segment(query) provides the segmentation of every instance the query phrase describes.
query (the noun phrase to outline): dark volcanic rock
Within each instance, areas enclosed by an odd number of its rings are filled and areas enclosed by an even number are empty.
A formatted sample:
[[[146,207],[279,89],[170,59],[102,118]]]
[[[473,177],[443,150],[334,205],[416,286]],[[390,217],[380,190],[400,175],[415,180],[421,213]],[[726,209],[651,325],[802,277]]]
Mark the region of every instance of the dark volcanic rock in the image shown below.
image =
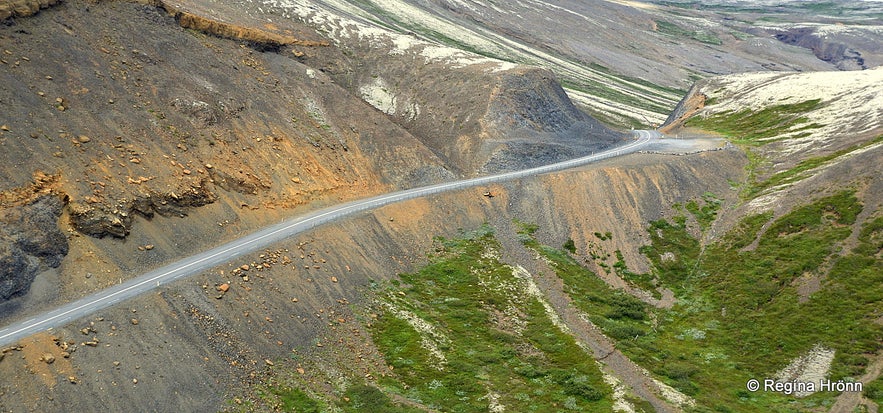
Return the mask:
[[[57,222],[62,210],[63,202],[55,196],[44,196],[29,204],[7,209],[0,221],[0,301],[25,294],[38,271],[59,266],[68,251],[68,241],[58,227]]]
[[[861,52],[847,44],[817,33],[817,29],[812,27],[795,27],[783,31],[779,30],[772,33],[776,39],[786,44],[805,48],[811,50],[815,56],[822,60],[833,64],[842,70],[852,70],[867,69],[868,67]]]
[[[504,130],[528,129],[538,132],[562,132],[581,122],[590,123],[600,131],[606,130],[601,125],[575,107],[555,79],[554,74],[546,70],[530,68],[521,70],[511,75],[501,77],[499,87],[492,97],[488,116],[497,128]]]

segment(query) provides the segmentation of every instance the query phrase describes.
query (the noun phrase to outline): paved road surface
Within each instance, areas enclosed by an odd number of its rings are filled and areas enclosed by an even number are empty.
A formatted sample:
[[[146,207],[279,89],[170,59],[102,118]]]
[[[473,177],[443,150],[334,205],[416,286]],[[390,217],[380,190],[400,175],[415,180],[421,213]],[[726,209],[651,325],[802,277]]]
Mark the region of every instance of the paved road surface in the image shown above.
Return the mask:
[[[529,169],[405,190],[325,208],[301,217],[293,218],[201,253],[183,259],[29,319],[0,328],[0,346],[12,344],[29,335],[52,328],[58,327],[173,281],[191,276],[315,227],[360,212],[370,210],[392,203],[438,193],[516,179],[570,168],[638,151],[652,141],[662,136],[658,131],[634,130],[635,139],[627,144],[602,152],[584,157],[549,165]]]

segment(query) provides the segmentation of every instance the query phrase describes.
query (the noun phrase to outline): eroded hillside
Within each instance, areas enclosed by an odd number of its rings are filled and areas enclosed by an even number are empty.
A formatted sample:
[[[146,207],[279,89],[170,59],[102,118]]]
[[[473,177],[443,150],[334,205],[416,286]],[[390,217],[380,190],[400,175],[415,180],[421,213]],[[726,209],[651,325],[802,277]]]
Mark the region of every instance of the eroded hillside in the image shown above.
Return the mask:
[[[446,60],[427,62],[422,71],[413,71],[413,55],[387,60],[388,48],[373,43],[342,45],[295,20],[266,24],[241,12],[223,15],[223,6],[208,8],[200,2],[95,4],[73,2],[62,4],[26,19],[10,20],[0,35],[2,52],[0,142],[3,147],[2,200],[5,215],[14,216],[16,208],[37,208],[55,197],[63,207],[53,209],[65,237],[71,240],[72,258],[48,284],[54,286],[38,302],[14,300],[5,305],[7,314],[20,307],[31,308],[49,296],[75,297],[171,259],[209,246],[306,208],[476,174],[548,163],[584,154],[610,145],[620,137],[573,107],[549,71],[466,56],[469,66]],[[25,231],[9,217],[3,251],[10,264],[2,274],[4,299],[23,296],[37,273],[60,265],[55,255],[67,247],[25,245],[16,234]],[[155,216],[187,218],[210,230],[211,234],[166,234],[132,229]],[[124,247],[95,239],[104,237],[127,239]],[[426,43],[422,50],[448,50]],[[348,82],[344,73],[358,74]]]

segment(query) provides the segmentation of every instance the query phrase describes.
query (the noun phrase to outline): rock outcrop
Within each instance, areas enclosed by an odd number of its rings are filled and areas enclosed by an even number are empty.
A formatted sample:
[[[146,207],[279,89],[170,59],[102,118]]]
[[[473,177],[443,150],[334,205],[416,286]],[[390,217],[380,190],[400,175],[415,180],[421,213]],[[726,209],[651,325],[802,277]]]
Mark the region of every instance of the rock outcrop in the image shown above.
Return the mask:
[[[598,150],[611,143],[617,134],[611,131],[592,118],[576,108],[557,81],[553,73],[545,69],[522,68],[507,72],[498,79],[498,85],[489,97],[488,110],[482,122],[491,137],[506,137],[505,142],[494,142],[488,158],[481,167],[482,172],[495,172],[521,169],[551,163],[589,154],[593,150]]]
[[[815,27],[795,27],[785,30],[777,30],[773,31],[773,36],[778,40],[786,44],[800,47],[811,50],[814,55],[823,61],[831,63],[841,70],[859,70],[868,68],[861,52],[848,44],[830,38],[830,36],[819,34]]]
[[[69,206],[70,220],[76,230],[88,235],[97,237],[111,236],[121,238],[128,236],[133,220],[133,215],[137,213],[147,218],[151,218],[156,214],[164,216],[185,216],[190,209],[206,205],[215,201],[217,196],[204,187],[186,189],[180,193],[173,192],[163,193],[147,192],[131,200],[127,200],[112,207],[102,204],[91,205],[79,202],[72,202]]]
[[[707,96],[702,91],[707,81],[697,81],[690,89],[687,93],[677,105],[660,128],[659,130],[664,133],[668,133],[673,130],[682,126],[684,122],[699,111],[704,108],[707,102]]]
[[[55,5],[60,1],[57,0],[0,0],[0,21],[2,21],[12,17],[26,17],[37,13],[39,10],[48,8]]]
[[[59,228],[57,222],[63,210],[63,201],[54,195],[43,196],[28,204],[5,209],[0,219],[0,301],[26,294],[37,272],[50,268],[58,267],[68,251],[68,241]]]

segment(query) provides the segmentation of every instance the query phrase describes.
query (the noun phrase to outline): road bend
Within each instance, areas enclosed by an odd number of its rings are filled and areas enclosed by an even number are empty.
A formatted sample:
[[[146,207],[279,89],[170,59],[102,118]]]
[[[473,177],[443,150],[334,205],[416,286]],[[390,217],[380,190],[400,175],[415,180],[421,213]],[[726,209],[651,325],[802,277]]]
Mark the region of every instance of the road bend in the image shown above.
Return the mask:
[[[638,130],[633,132],[634,139],[623,145],[587,156],[544,166],[487,176],[444,183],[399,191],[329,207],[298,217],[292,218],[214,248],[180,260],[36,316],[24,321],[17,322],[0,329],[0,346],[12,344],[23,338],[36,333],[58,327],[171,282],[194,275],[323,224],[389,204],[439,193],[506,181],[567,169],[635,152],[662,135],[655,130]]]

